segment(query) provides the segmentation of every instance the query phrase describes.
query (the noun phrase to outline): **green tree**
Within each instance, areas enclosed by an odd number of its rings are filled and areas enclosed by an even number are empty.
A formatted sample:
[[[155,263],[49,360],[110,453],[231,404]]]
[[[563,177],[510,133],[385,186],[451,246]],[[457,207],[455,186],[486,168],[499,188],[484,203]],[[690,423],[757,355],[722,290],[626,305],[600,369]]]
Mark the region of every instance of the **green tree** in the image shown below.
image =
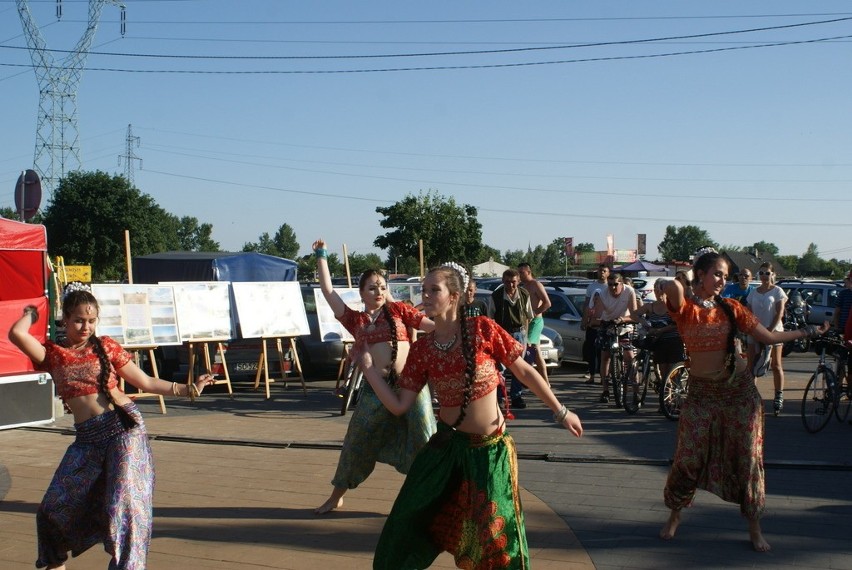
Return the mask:
[[[314,282],[317,280],[316,275],[316,260],[314,254],[312,253],[296,259],[298,276],[300,281],[305,282]],[[345,276],[345,269],[339,257],[336,253],[329,253],[327,261],[330,273],[332,277],[336,277]]]
[[[4,218],[16,221],[20,221],[19,213],[10,207],[0,207],[0,218]],[[41,212],[39,211],[29,220],[28,219],[27,223],[39,224],[43,224],[43,217]]]
[[[574,246],[574,252],[592,252],[596,251],[594,244],[586,242],[580,243]]]
[[[180,218],[178,230],[178,238],[181,251],[193,251],[216,252],[220,251],[220,244],[211,238],[213,226],[210,223],[200,223],[198,219],[194,217],[185,216]]]
[[[749,251],[753,250],[758,252],[759,254],[768,253],[774,257],[777,257],[779,253],[779,248],[773,243],[763,241],[759,241],[754,243],[751,247],[744,248],[744,250]]]
[[[352,253],[349,257],[350,272],[353,284],[353,286],[357,286],[358,279],[363,272],[372,269],[386,271],[385,265],[381,259],[377,254],[373,253],[364,254]]]
[[[180,222],[177,217],[168,213],[149,196],[134,188],[122,176],[112,176],[100,171],[92,172],[71,172],[61,180],[44,212],[44,222],[52,255],[62,255],[68,263],[91,264],[94,280],[113,280],[122,278],[126,272],[124,232],[129,229],[132,255],[137,256],[180,248],[179,234]]]
[[[501,251],[488,245],[483,244],[482,248],[480,252],[479,262],[477,263],[482,263],[493,259],[493,260],[497,262],[501,262],[502,258]]]
[[[284,223],[279,228],[272,238],[267,231],[261,234],[257,242],[246,242],[243,247],[242,251],[247,252],[254,252],[281,257],[288,259],[293,259],[298,255],[299,245],[294,231],[288,224]]]
[[[797,269],[797,274],[802,276],[817,275],[821,273],[823,269],[824,263],[819,256],[817,245],[813,243],[811,243],[804,254],[800,257]]]
[[[375,239],[374,245],[384,250],[390,250],[399,256],[419,259],[419,240],[423,240],[423,251],[427,268],[445,261],[457,261],[469,266],[478,262],[482,248],[481,225],[478,220],[476,207],[468,205],[458,205],[452,197],[447,198],[434,191],[422,192],[417,196],[410,195],[388,207],[377,207],[375,211],[385,217],[380,222],[381,227],[394,229]]]
[[[710,246],[718,249],[718,244],[709,238],[709,234],[705,231],[693,225],[679,227],[668,225],[663,239],[657,247],[663,259],[668,262],[677,261],[686,261],[690,260],[695,251],[704,246]]]

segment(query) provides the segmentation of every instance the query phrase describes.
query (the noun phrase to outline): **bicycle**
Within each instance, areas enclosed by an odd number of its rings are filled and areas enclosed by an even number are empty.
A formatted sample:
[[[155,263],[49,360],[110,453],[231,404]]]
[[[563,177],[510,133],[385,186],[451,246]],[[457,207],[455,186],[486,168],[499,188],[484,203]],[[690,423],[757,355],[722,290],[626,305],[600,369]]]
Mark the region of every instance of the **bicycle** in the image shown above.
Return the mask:
[[[679,419],[681,409],[687,397],[688,389],[689,368],[687,363],[682,363],[672,369],[665,379],[659,393],[660,407],[664,414],[669,420],[676,421]]]
[[[848,351],[838,333],[825,335],[813,341],[814,350],[819,354],[819,362],[805,389],[801,409],[801,416],[804,427],[810,433],[817,433],[825,427],[833,413],[840,422],[845,421],[852,406],[852,387],[845,369],[848,355]],[[831,355],[835,361],[834,371],[827,363],[827,355]]]
[[[363,388],[364,377],[362,372],[356,362],[348,362],[344,384],[338,396],[342,398],[342,402],[340,415],[344,416],[349,409],[353,409],[359,400]]]
[[[623,407],[625,392],[625,384],[628,371],[625,366],[624,359],[624,350],[633,350],[628,337],[622,339],[619,334],[619,325],[612,321],[602,321],[598,338],[601,348],[610,353],[609,381],[616,407]]]
[[[627,374],[627,378],[631,381],[634,389],[632,398],[625,396],[623,400],[623,407],[628,414],[635,414],[645,403],[649,385],[652,385],[655,392],[660,393],[660,379],[656,364],[653,362],[652,349],[654,338],[647,335],[634,335],[632,339],[632,345],[639,349]],[[655,379],[651,381],[652,374]]]

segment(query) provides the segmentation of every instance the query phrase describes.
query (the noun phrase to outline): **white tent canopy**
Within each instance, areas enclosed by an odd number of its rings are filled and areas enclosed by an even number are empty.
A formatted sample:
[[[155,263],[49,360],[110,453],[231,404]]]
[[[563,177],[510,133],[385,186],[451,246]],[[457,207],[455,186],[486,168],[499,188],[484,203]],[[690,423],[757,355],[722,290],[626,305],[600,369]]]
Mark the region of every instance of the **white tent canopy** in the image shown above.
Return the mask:
[[[474,277],[497,277],[502,276],[503,272],[510,267],[495,261],[491,258],[489,261],[473,266],[472,271]]]

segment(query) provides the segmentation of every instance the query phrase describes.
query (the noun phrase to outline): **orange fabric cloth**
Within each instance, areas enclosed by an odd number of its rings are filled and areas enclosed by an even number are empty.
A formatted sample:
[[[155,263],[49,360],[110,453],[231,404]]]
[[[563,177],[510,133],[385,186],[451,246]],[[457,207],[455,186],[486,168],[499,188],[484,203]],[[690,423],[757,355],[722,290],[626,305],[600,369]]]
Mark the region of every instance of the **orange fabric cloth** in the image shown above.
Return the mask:
[[[691,353],[727,350],[727,340],[730,329],[730,322],[723,309],[718,306],[707,308],[700,306],[690,298],[686,298],[678,311],[668,305],[669,312],[676,324],[687,351]],[[750,310],[740,303],[724,297],[721,301],[727,304],[732,310],[739,331],[747,334],[751,333],[758,323],[757,319]]]
[[[48,340],[44,345],[46,352],[45,360],[36,368],[50,373],[54,381],[57,393],[64,402],[76,397],[98,393],[98,378],[101,368],[101,364],[91,342],[84,349],[79,351],[66,348]],[[106,336],[99,337],[111,366],[108,382],[108,391],[116,387],[118,383],[118,377],[115,371],[126,365],[133,357],[114,340]]]

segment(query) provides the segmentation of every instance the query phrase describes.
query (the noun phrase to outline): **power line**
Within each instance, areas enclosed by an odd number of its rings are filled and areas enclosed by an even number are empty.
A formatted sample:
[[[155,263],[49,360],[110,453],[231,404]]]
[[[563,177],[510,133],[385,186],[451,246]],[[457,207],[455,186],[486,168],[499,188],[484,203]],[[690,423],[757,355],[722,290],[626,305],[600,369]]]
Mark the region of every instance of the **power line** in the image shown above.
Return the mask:
[[[297,194],[317,197],[330,198],[376,203],[394,203],[393,201],[367,197],[300,190],[230,181],[221,180],[168,172],[146,169],[145,173],[153,173],[176,178],[180,178],[225,185],[259,189],[291,194]],[[549,211],[543,211],[494,209],[475,206],[478,211],[512,215],[528,215],[569,218],[615,220],[620,221],[635,221],[635,216],[631,215],[619,216],[611,215],[579,213],[565,213]],[[832,223],[821,220],[805,221],[784,221],[761,220],[760,226],[769,226],[788,227],[793,226],[812,227],[816,224],[822,227],[837,227],[848,228],[850,223]],[[702,218],[701,223],[715,225],[756,226],[753,219],[738,221],[728,219],[722,220],[709,220]],[[643,216],[642,220],[648,222],[658,222],[671,223],[672,217],[658,218]]]
[[[606,47],[654,43],[744,34],[838,23],[852,20],[852,16],[849,17],[784,25],[706,33],[625,40],[593,42],[570,44],[482,50],[385,54],[356,54],[308,56],[268,56],[195,55],[173,54],[149,54],[118,52],[102,52],[90,51],[89,55],[113,57],[164,59],[227,60],[256,60],[265,61],[363,59],[401,58],[420,57],[438,57],[468,55],[489,55],[575,49],[595,47]],[[0,49],[28,49],[24,47],[0,45]],[[56,53],[73,53],[73,50],[45,50]]]

